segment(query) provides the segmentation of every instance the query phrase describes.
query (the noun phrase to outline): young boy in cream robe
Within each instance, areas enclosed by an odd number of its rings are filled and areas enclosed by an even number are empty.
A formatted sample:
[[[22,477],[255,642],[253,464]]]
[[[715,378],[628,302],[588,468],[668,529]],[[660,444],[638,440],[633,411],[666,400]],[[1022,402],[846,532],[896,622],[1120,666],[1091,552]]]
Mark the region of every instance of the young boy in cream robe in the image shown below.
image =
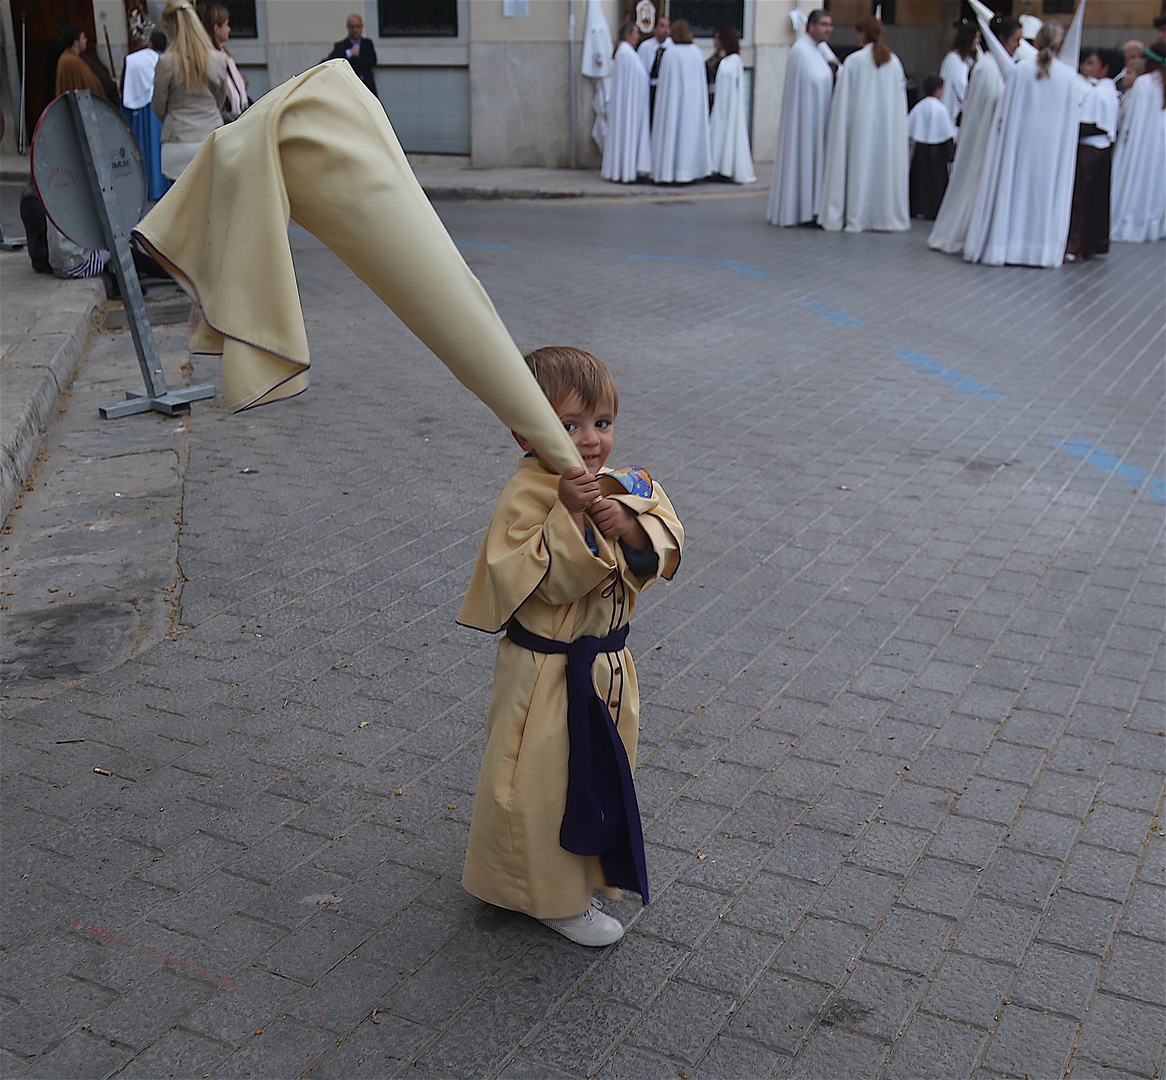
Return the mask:
[[[476,796],[463,877],[464,888],[487,903],[529,914],[576,943],[602,947],[623,937],[623,925],[601,911],[594,892],[627,889],[649,902],[642,834],[632,781],[638,737],[639,707],[636,673],[623,639],[639,593],[659,578],[671,579],[679,564],[683,530],[667,497],[643,469],[605,469],[612,448],[619,397],[608,368],[589,354],[573,348],[544,348],[525,359],[580,452],[584,464],[559,476],[535,455],[529,443],[515,435],[526,454],[498,501],[458,620],[462,624],[489,632],[507,631],[499,643],[484,758]]]

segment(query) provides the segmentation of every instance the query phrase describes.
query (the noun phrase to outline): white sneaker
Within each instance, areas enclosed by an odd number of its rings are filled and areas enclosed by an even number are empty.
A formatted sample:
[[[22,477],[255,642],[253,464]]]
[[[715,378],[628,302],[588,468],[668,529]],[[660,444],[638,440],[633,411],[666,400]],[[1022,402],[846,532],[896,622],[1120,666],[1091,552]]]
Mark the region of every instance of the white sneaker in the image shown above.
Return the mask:
[[[620,922],[602,912],[600,902],[593,898],[587,911],[577,916],[560,920],[540,919],[543,924],[577,944],[593,947],[603,947],[617,942],[624,936],[624,928]]]

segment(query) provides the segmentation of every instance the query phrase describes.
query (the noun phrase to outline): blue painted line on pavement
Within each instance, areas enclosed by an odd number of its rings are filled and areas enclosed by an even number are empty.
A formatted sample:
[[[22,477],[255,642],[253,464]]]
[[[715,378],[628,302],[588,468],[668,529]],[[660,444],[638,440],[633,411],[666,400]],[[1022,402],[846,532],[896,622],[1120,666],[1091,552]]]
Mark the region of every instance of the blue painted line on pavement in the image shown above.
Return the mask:
[[[510,245],[503,243],[467,242],[463,241],[455,241],[455,245],[459,248],[488,249],[493,250],[507,250]]]
[[[933,358],[915,350],[891,350],[891,354],[904,361],[921,371],[947,384],[958,391],[970,397],[985,399],[999,399],[1003,395],[971,377],[944,365]]]
[[[629,254],[630,259],[655,261],[686,262],[722,265],[743,275],[759,278],[768,278],[770,274],[740,260],[732,259],[721,259],[690,256],[645,254]]]
[[[1150,473],[1142,467],[1125,462],[1117,455],[1084,439],[1071,439],[1063,440],[1049,439],[1050,445],[1061,448],[1102,472],[1115,475],[1121,481],[1138,490],[1146,486],[1146,494],[1153,500],[1161,504],[1166,504],[1166,480]]]
[[[820,301],[797,301],[800,306],[821,316],[833,325],[845,327],[856,327],[862,325],[860,320],[828,305]]]

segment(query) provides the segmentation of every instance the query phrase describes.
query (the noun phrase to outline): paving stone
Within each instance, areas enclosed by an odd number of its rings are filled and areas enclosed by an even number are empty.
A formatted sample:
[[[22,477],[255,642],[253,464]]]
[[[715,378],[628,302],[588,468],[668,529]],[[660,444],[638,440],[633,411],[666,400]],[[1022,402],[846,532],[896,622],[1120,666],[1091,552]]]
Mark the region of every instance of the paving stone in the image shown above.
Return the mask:
[[[848,858],[848,863],[905,876],[913,866],[931,838],[931,833],[921,829],[915,829],[875,819],[863,834]]]
[[[74,1031],[47,1053],[27,1064],[26,1076],[49,1078],[65,1076],[109,1076],[115,1074],[133,1053],[124,1046],[114,1045],[89,1035],[84,1031]]]
[[[1087,1005],[1095,987],[1100,966],[1095,958],[1037,944],[1033,947],[1026,958],[1012,995],[1017,1003],[1042,1011],[1054,1012],[1068,1017],[1083,1018]]]
[[[380,1013],[359,1026],[345,1039],[318,1061],[306,1075],[319,1080],[346,1080],[350,1077],[381,1077],[394,1074],[416,1058],[436,1037],[436,1031],[386,1013]]]
[[[929,857],[924,857],[917,866],[900,895],[900,903],[926,911],[955,918],[961,914],[981,881],[981,872],[973,866]]]
[[[130,1061],[119,1075],[136,1080],[152,1080],[165,1077],[180,1080],[185,1077],[202,1076],[211,1071],[231,1052],[226,1048],[183,1031],[171,1030],[166,1032],[157,1040]]]
[[[959,1080],[972,1074],[987,1037],[983,1032],[934,1017],[924,1015],[914,1018],[903,1037],[895,1044],[890,1061],[883,1075],[889,1080]]]
[[[535,1060],[563,1070],[590,1072],[624,1034],[639,1014],[624,1006],[576,993],[570,997],[556,1014],[547,1021],[525,1048],[526,1054]]]
[[[811,916],[799,926],[773,962],[776,969],[805,979],[836,985],[847,970],[853,967],[866,941],[866,931]]]
[[[524,950],[518,960],[496,979],[486,992],[490,998],[514,1011],[523,1012],[533,1017],[546,1017],[555,1007],[559,999],[588,972],[588,959],[567,943],[556,940],[548,942],[537,941]],[[645,952],[656,949],[656,944],[640,940],[641,948],[634,950],[643,962]],[[604,971],[611,967],[605,963]],[[596,992],[592,986],[587,988]]]
[[[691,982],[741,998],[775,954],[780,945],[778,939],[723,923],[718,926],[692,955],[683,968],[682,977]]]
[[[986,1066],[1010,1075],[1063,1074],[1076,1032],[1076,1022],[1035,1011],[1010,1005],[1005,1007],[1004,1015],[994,1034],[984,1060]]]
[[[1122,930],[1128,933],[1160,941],[1166,941],[1166,890],[1156,886],[1138,883],[1135,888],[1125,909],[1122,921]]]
[[[932,914],[896,906],[878,928],[864,953],[864,958],[916,973],[930,971],[939,957],[941,949],[945,947],[955,925],[948,920]]]
[[[1022,809],[1016,818],[1009,833],[1008,843],[1013,848],[1060,859],[1066,859],[1079,830],[1080,823],[1077,819],[1041,812]]]
[[[433,1042],[419,1060],[420,1067],[431,1066],[437,1071],[459,1076],[482,1076],[493,1072],[532,1026],[531,1017],[509,1011],[496,1002],[476,1004],[460,1017]]]
[[[1166,1036],[1166,1011],[1156,1007],[1128,1001],[1105,994],[1097,994],[1092,1001],[1089,1014],[1075,1049],[1075,1055],[1079,1058],[1124,1069],[1144,1077],[1152,1076],[1161,1063]]]
[[[737,1080],[749,1076],[777,1076],[788,1064],[788,1059],[773,1050],[721,1034],[717,1037],[706,1055],[697,1066],[695,1072],[688,1074],[706,1080]]]
[[[874,1075],[879,1069],[887,1055],[887,1047],[879,1042],[841,1031],[826,1029],[815,1033],[815,1037],[795,1059],[786,1076],[800,1080],[815,1080],[819,1077],[837,1075],[841,1073],[857,1075]]]
[[[240,973],[239,981],[245,985],[222,988],[188,1013],[182,1021],[183,1029],[203,1035],[214,1043],[237,1047],[247,1040],[258,1028],[263,1027],[279,1013],[283,1007],[303,991],[302,984],[253,968]]]
[[[679,945],[656,941],[628,932],[619,947],[608,954],[602,964],[594,967],[579,986],[589,994],[633,1006],[644,1007],[657,996],[672,974],[687,957],[689,951]],[[504,985],[505,978],[497,986]]]
[[[262,966],[275,974],[296,979],[311,984],[336,965],[343,957],[357,948],[369,937],[369,928],[349,921],[325,910],[314,916],[292,936],[287,937],[264,956]]]
[[[1136,869],[1135,857],[1078,842],[1074,847],[1064,879],[1065,886],[1075,891],[1122,902],[1126,897]]]
[[[1043,909],[1049,898],[1055,890],[1063,868],[1060,862],[1006,849],[1002,851],[987,876],[983,891],[984,895],[1015,904]]]
[[[4,1049],[25,1057],[45,1054],[60,1043],[73,1031],[78,1031],[82,1024],[100,1016],[114,999],[113,994],[68,978],[58,978],[46,983],[41,993],[32,997],[20,1008],[6,1013],[4,1019]]]
[[[1166,945],[1125,934],[1118,934],[1101,985],[1106,991],[1162,1006],[1166,1005]]]
[[[1005,830],[1001,825],[957,816],[953,814],[945,820],[929,850],[929,855],[982,868],[986,866],[1004,838]]]
[[[689,985],[673,983],[648,1009],[630,1033],[630,1041],[636,1045],[659,1052],[692,1064],[699,1058],[731,1013],[734,1003],[732,998],[719,993]]]
[[[808,909],[820,887],[811,883],[763,872],[745,889],[726,914],[725,920],[744,927],[752,927],[779,938],[788,936],[804,911]]]
[[[839,833],[799,826],[780,845],[768,865],[769,870],[823,885],[853,848],[854,838]]]
[[[734,1013],[729,1025],[729,1033],[741,1039],[757,1042],[779,1054],[791,1056],[795,1053],[829,997],[831,988],[774,972],[766,975]]]
[[[853,925],[872,929],[887,913],[900,886],[900,879],[849,866],[844,864],[814,901],[813,913]]]
[[[653,901],[636,923],[637,932],[681,945],[693,946],[717,923],[729,904],[729,898],[719,893],[681,884],[671,886]]]
[[[333,1037],[279,1018],[250,1039],[247,1043],[224,1060],[210,1075],[216,1077],[227,1077],[245,1075],[260,1077],[283,1077],[300,1074],[308,1069],[333,1043]]]
[[[1005,997],[1017,971],[1013,965],[987,961],[974,957],[948,953],[926,992],[922,1006],[925,1011],[946,1021],[954,1020],[985,1029],[992,1028],[1003,1007]]]
[[[1038,934],[1040,940],[1099,956],[1105,955],[1121,910],[1117,903],[1078,893],[1062,888],[1055,895],[1047,913],[1042,921]]]
[[[887,1043],[894,1041],[904,1027],[908,1014],[918,1003],[923,993],[925,982],[923,976],[864,962],[858,964],[822,1019],[821,1024],[867,1035]]]
[[[974,902],[966,918],[958,928],[954,948],[965,954],[1008,963],[1018,963],[1024,954],[1040,917],[1035,911],[1006,904],[988,896],[979,896]]]

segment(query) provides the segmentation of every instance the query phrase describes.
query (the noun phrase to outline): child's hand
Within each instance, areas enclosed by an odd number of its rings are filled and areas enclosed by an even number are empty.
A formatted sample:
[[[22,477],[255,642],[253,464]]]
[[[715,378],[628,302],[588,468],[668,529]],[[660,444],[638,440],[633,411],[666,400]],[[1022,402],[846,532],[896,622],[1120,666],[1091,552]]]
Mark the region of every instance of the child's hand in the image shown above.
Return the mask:
[[[635,550],[643,550],[651,543],[645,531],[638,521],[637,515],[622,503],[607,497],[594,504],[587,512],[604,537],[611,540],[622,538]]]
[[[600,487],[597,478],[588,472],[581,466],[575,466],[563,473],[558,482],[558,497],[571,514],[580,514],[601,497]]]

